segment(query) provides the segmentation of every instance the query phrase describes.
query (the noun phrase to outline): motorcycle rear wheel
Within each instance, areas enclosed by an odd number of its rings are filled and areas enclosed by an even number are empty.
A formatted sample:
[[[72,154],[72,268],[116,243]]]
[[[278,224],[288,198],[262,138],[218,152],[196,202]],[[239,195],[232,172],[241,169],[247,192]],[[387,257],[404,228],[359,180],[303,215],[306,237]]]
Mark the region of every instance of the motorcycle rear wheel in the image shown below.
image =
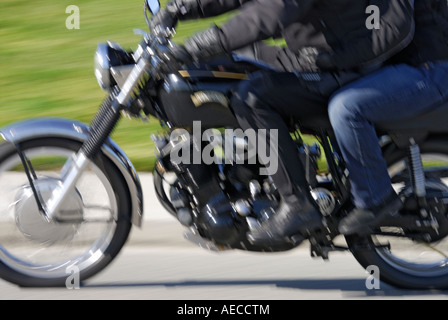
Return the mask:
[[[373,235],[365,237],[353,236],[346,236],[347,242],[355,258],[366,269],[370,266],[376,266],[379,270],[379,280],[394,286],[405,289],[424,290],[432,289],[443,290],[448,289],[448,237],[443,233],[437,241],[430,242],[418,241],[403,237]],[[448,195],[448,141],[428,141],[420,146],[426,181],[426,190],[434,189],[441,194]],[[397,192],[410,185],[410,178],[407,163],[407,154],[405,150],[397,150],[386,157],[390,175]],[[399,228],[392,228],[394,233],[407,233]],[[444,203],[446,209],[447,198],[437,200]],[[448,209],[444,210],[445,217],[448,213]]]
[[[101,152],[83,174],[65,205],[66,213],[61,213],[58,219],[48,222],[39,210],[16,147],[8,142],[0,145],[0,278],[23,287],[58,287],[63,286],[72,287],[100,272],[117,256],[127,239],[131,229],[130,219],[121,218],[130,210],[129,192],[117,168]],[[79,150],[81,143],[63,138],[43,138],[20,143],[20,148],[31,164],[34,171],[36,189],[40,192],[43,199],[47,200],[60,181],[60,171],[65,161]]]

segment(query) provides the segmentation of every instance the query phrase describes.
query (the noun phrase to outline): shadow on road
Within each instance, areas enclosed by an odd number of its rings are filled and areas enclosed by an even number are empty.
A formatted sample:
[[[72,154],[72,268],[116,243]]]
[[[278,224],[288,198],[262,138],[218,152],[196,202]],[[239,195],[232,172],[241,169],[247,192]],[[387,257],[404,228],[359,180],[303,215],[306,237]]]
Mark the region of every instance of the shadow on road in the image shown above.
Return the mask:
[[[301,290],[336,290],[344,292],[345,294],[354,298],[358,296],[386,297],[434,295],[448,295],[448,291],[429,290],[425,291],[413,290],[406,290],[395,288],[381,282],[381,289],[377,289],[367,290],[365,283],[365,279],[357,278],[352,279],[298,279],[290,280],[286,279],[278,280],[274,279],[260,280],[212,280],[190,281],[168,282],[121,283],[84,284],[83,288],[104,288],[143,287],[180,287],[235,286],[274,286],[279,288],[283,288]]]

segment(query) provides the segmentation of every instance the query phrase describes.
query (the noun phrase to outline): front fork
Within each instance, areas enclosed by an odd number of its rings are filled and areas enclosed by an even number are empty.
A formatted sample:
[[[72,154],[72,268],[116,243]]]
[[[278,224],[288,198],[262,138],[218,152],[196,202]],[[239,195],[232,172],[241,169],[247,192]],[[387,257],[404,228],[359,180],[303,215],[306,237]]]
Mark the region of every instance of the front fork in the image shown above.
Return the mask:
[[[60,173],[60,177],[61,181],[58,187],[54,190],[46,203],[44,203],[34,183],[37,177],[33,177],[33,171],[32,167],[26,167],[27,174],[39,208],[44,216],[49,221],[53,221],[57,217],[56,213],[60,212],[67,197],[70,193],[74,191],[75,186],[79,179],[100,150],[116,126],[121,117],[121,111],[129,105],[132,98],[132,94],[139,84],[148,66],[149,60],[142,57],[139,62],[135,66],[122,88],[119,92],[112,92],[102,105],[99,111],[91,123],[88,139],[84,142],[77,154],[67,161]],[[26,158],[18,147],[18,154],[23,158],[22,162],[26,163]]]
[[[45,205],[39,206],[44,208],[44,214],[47,220],[52,221],[56,213],[60,211],[67,197],[74,189],[77,182],[83,173],[88,167],[90,163],[100,151],[101,147],[112,132],[120,118],[120,111],[121,107],[111,93],[111,95],[103,104],[91,124],[89,133],[89,137],[84,143],[78,153],[68,160],[61,171],[60,176],[61,182],[57,188],[52,193],[50,198]]]

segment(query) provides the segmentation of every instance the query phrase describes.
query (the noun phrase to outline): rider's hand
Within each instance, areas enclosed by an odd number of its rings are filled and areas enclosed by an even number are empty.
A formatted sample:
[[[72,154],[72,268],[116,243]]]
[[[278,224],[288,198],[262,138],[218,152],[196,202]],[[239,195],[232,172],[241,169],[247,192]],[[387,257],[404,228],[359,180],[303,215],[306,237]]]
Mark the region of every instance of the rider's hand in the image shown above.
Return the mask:
[[[173,0],[167,3],[166,8],[161,10],[152,18],[150,27],[153,29],[160,24],[163,28],[174,28],[179,20],[182,20],[199,18],[201,14],[199,13],[201,12],[198,0]]]
[[[165,63],[172,66],[175,62],[183,64],[187,64],[196,61],[205,60],[217,56],[225,54],[226,52],[222,45],[220,37],[221,30],[217,27],[213,27],[203,32],[197,33],[186,41],[184,45],[179,45],[172,42],[169,48],[171,52],[167,55],[161,55],[166,58]]]
[[[175,60],[180,63],[185,64],[191,63],[194,59],[189,53],[183,45],[174,45],[169,49],[171,49],[171,53]]]
[[[166,28],[170,29],[174,28],[177,24],[178,20],[178,17],[176,13],[171,11],[167,9],[163,9],[161,10],[151,19],[150,24],[150,28],[151,30],[155,30],[157,26],[161,26],[164,30]]]
[[[188,53],[196,60],[203,60],[211,58],[217,56],[222,55],[226,53],[222,43],[221,36],[222,31],[216,26],[196,34],[190,38],[185,42],[185,48]]]

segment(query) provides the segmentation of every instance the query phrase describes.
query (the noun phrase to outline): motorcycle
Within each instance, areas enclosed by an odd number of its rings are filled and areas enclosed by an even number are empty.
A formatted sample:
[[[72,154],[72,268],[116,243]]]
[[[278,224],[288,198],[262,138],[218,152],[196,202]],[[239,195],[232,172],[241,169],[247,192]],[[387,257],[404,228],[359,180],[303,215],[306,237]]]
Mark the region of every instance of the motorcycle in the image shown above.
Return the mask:
[[[165,209],[185,226],[187,239],[208,250],[241,250],[267,253],[291,250],[302,244],[294,238],[275,246],[252,244],[247,237],[248,232],[274,214],[279,202],[278,190],[269,175],[261,174],[264,164],[248,161],[251,157],[250,139],[240,132],[229,137],[227,131],[238,132],[238,125],[229,103],[233,89],[255,72],[269,67],[261,62],[239,54],[202,63],[180,64],[171,54],[176,45],[172,40],[173,31],[158,26],[149,33],[141,32],[143,39],[135,51],[129,52],[112,42],[99,44],[95,57],[95,74],[100,86],[109,93],[90,125],[71,120],[55,118],[38,118],[12,124],[0,130],[1,141],[0,148],[0,277],[19,286],[34,287],[65,286],[69,270],[76,270],[83,282],[107,267],[124,245],[133,226],[141,227],[143,215],[143,197],[138,175],[130,160],[109,136],[123,114],[136,118],[157,117],[167,134],[153,136],[158,156],[153,175],[157,197]],[[353,207],[350,198],[350,177],[334,143],[334,135],[327,116],[323,114],[295,120],[291,125],[297,147],[298,157],[306,171],[309,191],[321,212],[324,229],[311,233],[307,238],[312,256],[327,259],[332,251],[349,251],[364,268],[377,265],[382,281],[397,287],[415,289],[448,289],[448,206],[448,107],[446,103],[431,112],[393,123],[382,123],[377,126],[379,139],[394,187],[405,205],[400,212],[387,218],[367,236],[341,236],[337,225]],[[150,26],[148,11],[154,14],[161,8],[158,0],[146,0],[143,13]],[[213,161],[187,161],[206,150]],[[303,134],[313,136],[318,143],[305,143]],[[238,155],[243,161],[225,161]],[[318,161],[323,158],[326,163],[324,170]],[[181,156],[184,161],[175,161],[175,155]]]

